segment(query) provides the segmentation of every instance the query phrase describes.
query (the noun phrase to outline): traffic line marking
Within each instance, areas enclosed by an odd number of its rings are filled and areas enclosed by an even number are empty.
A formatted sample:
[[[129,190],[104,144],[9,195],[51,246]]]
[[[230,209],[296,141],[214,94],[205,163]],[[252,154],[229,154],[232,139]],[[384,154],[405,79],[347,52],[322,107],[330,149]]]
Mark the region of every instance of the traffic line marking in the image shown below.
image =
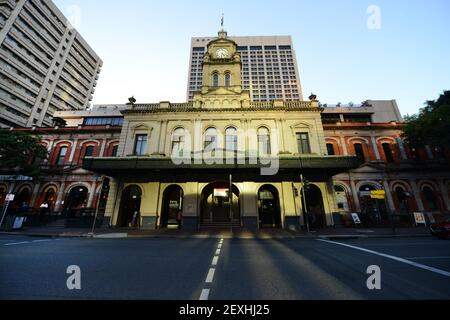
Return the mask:
[[[48,242],[50,242],[54,240],[47,239],[45,240],[34,240],[33,243],[37,243]]]
[[[366,249],[359,247],[338,242],[331,241],[327,240],[319,239],[317,241],[333,244],[345,247],[364,252],[379,256],[399,262],[418,268],[442,275],[448,277],[450,277],[450,272],[449,272],[432,267],[431,267],[398,257],[386,254],[371,250]]]
[[[219,258],[219,256],[215,256],[212,261],[212,266],[217,266]]]
[[[221,253],[221,249],[217,249],[216,251],[216,255],[220,255]]]
[[[18,245],[27,244],[31,242],[18,242],[16,243],[12,243],[4,244],[4,246],[11,246]]]
[[[201,301],[205,301],[209,299],[210,289],[203,289],[201,295],[199,299]]]
[[[212,283],[214,278],[215,273],[215,269],[213,268],[212,267],[209,271],[205,282],[208,283]]]
[[[222,244],[219,244],[218,247],[218,249],[221,249],[222,248]]]

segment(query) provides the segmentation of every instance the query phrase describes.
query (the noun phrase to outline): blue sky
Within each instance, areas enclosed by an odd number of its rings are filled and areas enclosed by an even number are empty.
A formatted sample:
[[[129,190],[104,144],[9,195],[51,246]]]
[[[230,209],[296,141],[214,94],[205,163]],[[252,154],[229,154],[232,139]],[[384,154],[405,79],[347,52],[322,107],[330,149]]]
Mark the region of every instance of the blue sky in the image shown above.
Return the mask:
[[[104,61],[103,67],[94,97],[93,104],[124,103],[133,94],[139,103],[166,101],[185,102],[188,72],[190,40],[192,36],[215,36],[220,26],[221,13],[225,12],[225,26],[229,34],[239,36],[262,35],[292,35],[298,59],[302,84],[306,97],[313,91],[323,103],[359,103],[367,99],[396,99],[403,114],[416,113],[426,100],[435,100],[443,90],[450,90],[450,0],[418,0],[414,1],[398,0],[310,0],[306,1],[292,0],[237,0],[217,1],[195,0],[157,0],[55,0],[56,4],[66,16],[74,16],[71,6],[77,6],[80,10],[77,29]],[[372,16],[366,12],[370,5],[376,5],[381,11],[381,28],[377,30],[369,29],[367,23]]]

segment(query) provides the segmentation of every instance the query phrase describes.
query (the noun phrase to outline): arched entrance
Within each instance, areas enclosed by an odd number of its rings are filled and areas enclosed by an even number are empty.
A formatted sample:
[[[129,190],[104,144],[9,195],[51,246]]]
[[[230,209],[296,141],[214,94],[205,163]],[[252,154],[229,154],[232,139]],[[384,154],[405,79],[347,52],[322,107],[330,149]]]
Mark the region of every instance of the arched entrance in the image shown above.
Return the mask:
[[[76,186],[71,189],[66,199],[64,212],[65,212],[67,218],[71,218],[83,216],[87,208],[88,193],[89,193],[88,189],[84,186]]]
[[[31,194],[31,187],[27,186],[19,190],[17,194],[14,199],[12,207],[16,214],[22,213],[26,213],[29,209],[30,208]]]
[[[142,197],[142,191],[140,187],[135,185],[127,187],[122,193],[121,202],[118,219],[116,226],[120,228],[127,228],[131,226],[135,212],[137,212],[140,214],[141,201]]]
[[[310,183],[305,189],[305,199],[303,199],[303,207],[306,207],[308,215],[309,220],[309,224],[311,228],[326,228],[326,219],[322,193],[319,187]],[[306,204],[304,203],[306,199]]]
[[[380,190],[373,185],[367,184],[360,187],[359,192],[360,201],[361,207],[361,212],[362,216],[361,219],[364,225],[368,226],[372,226],[377,224],[388,223],[389,219],[387,212],[385,201],[381,199],[372,199],[371,191]]]
[[[201,213],[200,220],[202,225],[213,225],[230,224],[231,222],[229,191],[229,182],[216,182],[210,184],[204,188],[201,197]],[[240,224],[240,202],[239,197],[240,193],[237,187],[233,185],[232,188],[232,205],[231,207],[233,224]]]
[[[348,200],[348,196],[345,188],[341,185],[335,185],[334,188],[338,209],[341,212],[349,212],[350,210],[350,206]]]
[[[184,194],[182,188],[177,185],[170,186],[164,191],[161,215],[160,228],[166,228],[170,225],[177,225],[177,217],[178,211],[183,210],[183,200]]]
[[[258,200],[259,222],[260,228],[281,228],[282,224],[281,215],[279,196],[278,190],[274,186],[268,185],[264,185],[259,189],[258,194]]]

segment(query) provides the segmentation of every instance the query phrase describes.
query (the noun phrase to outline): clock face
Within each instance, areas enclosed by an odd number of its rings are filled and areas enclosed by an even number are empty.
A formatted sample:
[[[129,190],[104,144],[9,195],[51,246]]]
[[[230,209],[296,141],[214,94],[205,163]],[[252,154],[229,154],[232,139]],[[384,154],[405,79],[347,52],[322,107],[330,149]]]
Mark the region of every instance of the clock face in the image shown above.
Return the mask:
[[[222,59],[227,58],[229,57],[229,53],[227,49],[221,48],[223,49],[219,49],[216,51],[216,55],[218,59],[219,58]]]

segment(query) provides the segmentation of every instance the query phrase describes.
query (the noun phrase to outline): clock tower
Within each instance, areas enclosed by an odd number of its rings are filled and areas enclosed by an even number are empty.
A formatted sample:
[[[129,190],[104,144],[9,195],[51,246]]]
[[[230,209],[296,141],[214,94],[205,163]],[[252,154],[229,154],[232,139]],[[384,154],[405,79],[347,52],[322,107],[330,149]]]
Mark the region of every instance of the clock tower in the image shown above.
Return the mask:
[[[203,62],[203,77],[202,90],[194,95],[194,102],[198,105],[209,108],[218,107],[242,107],[242,102],[251,100],[249,91],[242,90],[241,73],[242,66],[240,54],[237,51],[237,44],[232,40],[228,38],[226,31],[222,30],[218,34],[218,38],[210,42],[207,47]]]

